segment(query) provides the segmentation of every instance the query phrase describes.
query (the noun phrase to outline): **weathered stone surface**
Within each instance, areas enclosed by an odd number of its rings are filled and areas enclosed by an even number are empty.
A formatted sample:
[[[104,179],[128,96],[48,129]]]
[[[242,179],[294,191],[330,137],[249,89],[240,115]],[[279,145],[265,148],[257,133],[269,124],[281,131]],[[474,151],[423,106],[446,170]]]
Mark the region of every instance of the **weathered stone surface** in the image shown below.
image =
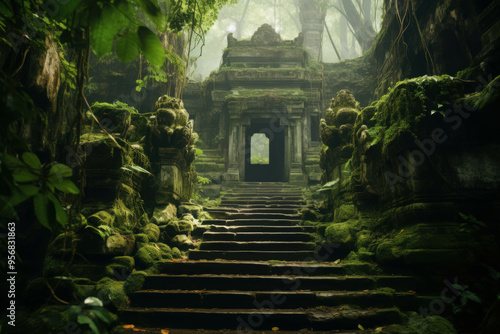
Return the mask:
[[[195,248],[195,246],[192,241],[188,236],[184,234],[180,234],[172,238],[171,243],[173,246],[178,248],[182,250],[186,250]]]

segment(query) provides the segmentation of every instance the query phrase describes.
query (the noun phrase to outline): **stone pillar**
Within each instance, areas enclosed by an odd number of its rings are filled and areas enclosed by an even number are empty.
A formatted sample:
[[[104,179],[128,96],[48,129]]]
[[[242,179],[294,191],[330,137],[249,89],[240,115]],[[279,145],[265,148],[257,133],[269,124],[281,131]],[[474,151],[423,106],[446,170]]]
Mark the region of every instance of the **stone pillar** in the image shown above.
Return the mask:
[[[304,174],[302,170],[302,124],[300,119],[293,119],[291,125],[289,128],[292,135],[291,136],[292,139],[291,142],[292,157],[290,175],[290,182],[293,183],[303,185],[306,181]]]
[[[231,121],[229,130],[228,153],[228,168],[227,172],[223,177],[225,181],[240,181],[239,174],[238,151],[239,146],[241,145],[239,141],[239,131],[240,126]]]
[[[325,14],[318,5],[315,0],[300,0],[299,6],[300,10],[300,19],[302,27],[303,39],[304,37],[303,45],[308,51],[313,60],[322,61],[322,49],[321,51]]]

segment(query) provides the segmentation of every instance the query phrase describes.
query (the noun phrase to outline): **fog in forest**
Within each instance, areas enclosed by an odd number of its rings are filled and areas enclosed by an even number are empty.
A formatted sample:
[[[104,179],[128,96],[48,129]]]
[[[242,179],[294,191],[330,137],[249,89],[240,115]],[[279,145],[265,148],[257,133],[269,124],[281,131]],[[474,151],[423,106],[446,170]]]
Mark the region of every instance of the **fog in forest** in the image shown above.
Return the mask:
[[[226,6],[221,10],[218,18],[215,23],[205,35],[195,38],[190,52],[191,64],[189,71],[189,79],[197,81],[204,79],[214,70],[220,66],[223,51],[227,46],[227,35],[231,33],[238,39],[249,39],[259,26],[265,23],[271,24],[280,35],[282,39],[291,40],[298,36],[301,29],[299,0],[238,0],[235,4]],[[356,38],[356,34],[361,35],[365,29],[360,29],[359,24],[371,31],[372,39],[379,30],[383,11],[383,0],[323,0],[321,5],[325,15],[325,23],[329,30],[332,39],[342,59],[351,59],[361,56],[363,52],[362,48]],[[334,63],[339,61],[327,31],[323,31],[322,49],[323,63]]]

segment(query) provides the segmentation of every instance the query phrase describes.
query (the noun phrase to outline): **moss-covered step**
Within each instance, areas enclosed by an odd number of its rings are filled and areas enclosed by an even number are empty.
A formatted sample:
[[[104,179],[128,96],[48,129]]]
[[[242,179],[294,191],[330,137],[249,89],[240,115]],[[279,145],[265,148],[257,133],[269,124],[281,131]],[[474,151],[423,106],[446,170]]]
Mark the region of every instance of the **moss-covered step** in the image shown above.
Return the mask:
[[[281,207],[271,208],[264,207],[258,208],[246,208],[226,206],[222,206],[215,208],[206,208],[205,211],[211,214],[218,214],[227,212],[228,213],[276,213],[291,214],[295,214],[298,212],[299,206],[290,208],[279,208]]]
[[[205,225],[215,225],[238,226],[249,226],[253,225],[266,226],[294,226],[299,224],[302,221],[298,219],[291,219],[287,218],[283,219],[259,218],[250,218],[251,216],[244,216],[249,218],[239,219],[216,219],[204,220],[202,224]]]
[[[247,232],[278,233],[282,233],[301,232],[312,233],[316,231],[316,227],[312,226],[267,226],[263,225],[243,226],[226,226],[214,224],[204,225],[212,232],[225,232],[236,233]]]
[[[237,205],[241,204],[246,205],[255,205],[260,204],[279,205],[286,204],[295,205],[300,205],[305,204],[305,200],[304,202],[302,198],[300,200],[280,199],[276,200],[262,199],[229,199],[225,198],[227,199],[222,199],[221,205]]]
[[[189,291],[157,290],[151,291],[141,290],[130,295],[131,307],[178,308],[223,308],[230,309],[239,308],[258,309],[260,305],[266,305],[264,301],[269,301],[273,298],[282,301],[274,307],[278,309],[312,308],[322,306],[330,307],[342,305],[348,305],[360,307],[371,307],[375,305],[380,308],[384,308],[396,306],[401,309],[414,310],[419,308],[419,302],[415,293],[388,293],[376,291],[325,291],[321,292],[313,291],[276,291],[272,292],[266,291]]]
[[[265,251],[296,251],[313,250],[317,245],[313,242],[305,242],[261,241],[251,241],[247,242],[235,241],[205,241],[201,243],[199,250],[242,250]]]
[[[253,213],[254,212],[241,213],[221,212],[216,214],[211,214],[215,218],[221,219],[236,220],[252,219],[271,220],[295,220],[301,216],[298,213],[296,214],[272,213],[261,213],[257,212]]]
[[[272,310],[261,310],[256,314],[254,309],[190,309],[152,308],[148,309],[132,308],[125,311],[122,316],[135,324],[146,324],[150,326],[164,326],[186,328],[199,328],[214,329],[231,328],[235,329],[242,326],[246,319],[259,319],[259,329],[271,329],[275,327],[282,329],[311,328],[324,330],[333,328],[340,329],[356,329],[361,323],[368,328],[403,322],[404,316],[396,308],[361,310],[351,309],[347,307],[341,308],[329,308],[323,307],[316,309],[298,310],[294,309]]]
[[[312,240],[312,235],[307,233],[299,232],[292,233],[288,232],[269,232],[265,233],[261,232],[253,233],[244,232],[242,233],[220,232],[205,232],[203,235],[203,241],[301,241],[306,242]]]
[[[296,262],[298,263],[288,262],[278,263],[267,261],[181,261],[174,262],[166,261],[162,261],[155,266],[159,272],[163,274],[172,274],[176,275],[185,274],[193,275],[208,274],[228,274],[251,275],[278,275],[291,274],[310,276],[345,275],[344,267],[340,264],[330,263],[310,263]]]
[[[274,260],[285,261],[304,261],[306,262],[313,261],[318,257],[315,251],[251,251],[247,250],[243,251],[228,251],[192,250],[189,254],[189,260],[214,260],[218,259],[225,260],[237,260],[260,261]],[[342,258],[346,256],[348,252],[339,252],[336,253],[335,259]],[[332,260],[328,254],[322,254],[325,260]]]

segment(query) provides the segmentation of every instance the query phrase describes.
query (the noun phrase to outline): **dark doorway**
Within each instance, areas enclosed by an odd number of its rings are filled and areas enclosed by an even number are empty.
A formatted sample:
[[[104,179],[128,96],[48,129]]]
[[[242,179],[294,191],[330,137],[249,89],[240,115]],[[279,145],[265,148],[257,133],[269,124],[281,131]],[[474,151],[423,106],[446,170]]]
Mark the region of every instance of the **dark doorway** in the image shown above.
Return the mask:
[[[311,141],[313,141],[317,142],[321,141],[320,134],[320,125],[319,116],[317,115],[313,115],[310,117],[311,131]]]
[[[246,130],[245,167],[245,181],[250,182],[280,182],[284,181],[284,164],[285,150],[284,129],[280,127],[275,133],[271,130],[269,124],[264,123],[262,124],[253,124]]]

